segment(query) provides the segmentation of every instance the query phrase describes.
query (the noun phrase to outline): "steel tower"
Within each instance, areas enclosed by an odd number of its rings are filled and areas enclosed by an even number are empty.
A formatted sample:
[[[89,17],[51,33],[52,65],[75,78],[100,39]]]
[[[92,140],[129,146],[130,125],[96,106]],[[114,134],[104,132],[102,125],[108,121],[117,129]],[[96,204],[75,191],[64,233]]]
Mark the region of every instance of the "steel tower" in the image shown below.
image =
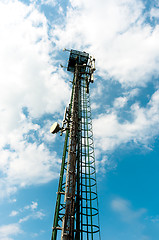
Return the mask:
[[[95,58],[90,57],[88,53],[74,50],[71,50],[67,70],[73,73],[72,92],[70,103],[68,107],[66,108],[63,122],[61,128],[57,122],[52,125],[50,132],[52,133],[56,133],[60,130],[61,134],[66,131],[63,153],[60,176],[55,210],[52,234],[51,240],[96,240],[100,239],[99,221],[97,192],[95,162],[93,137],[91,111],[89,93],[89,84],[93,82],[93,73],[95,70]]]

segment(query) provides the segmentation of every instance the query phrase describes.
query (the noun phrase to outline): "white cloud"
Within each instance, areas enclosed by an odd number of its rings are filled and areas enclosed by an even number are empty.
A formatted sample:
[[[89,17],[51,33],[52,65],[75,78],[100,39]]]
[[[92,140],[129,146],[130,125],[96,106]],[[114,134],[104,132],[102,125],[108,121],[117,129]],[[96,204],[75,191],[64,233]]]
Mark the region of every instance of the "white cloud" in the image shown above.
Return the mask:
[[[27,216],[26,216],[20,219],[19,222],[20,223],[22,223],[27,221],[32,217],[29,215]]]
[[[100,106],[100,105],[94,102],[91,104],[91,109],[94,110],[98,109]]]
[[[33,216],[34,219],[43,219],[44,216],[45,218],[45,214],[41,211],[37,211]]]
[[[10,214],[9,216],[13,217],[19,214],[19,213],[20,212],[16,211],[13,210]]]
[[[38,205],[38,203],[33,201],[32,202],[31,204],[24,207],[24,210],[29,210],[29,209],[33,210],[37,209]],[[21,211],[23,211],[22,209]]]
[[[45,216],[45,214],[43,210],[37,210],[38,206],[38,203],[34,201],[32,201],[32,203],[21,208],[17,211],[13,210],[9,216],[11,217],[18,216],[16,215],[20,216],[20,218],[18,222],[18,223],[22,223],[27,221],[31,219],[38,219],[42,220]]]
[[[117,225],[122,227],[117,228],[115,234],[111,234],[114,236],[120,236],[121,239],[130,239],[134,240],[135,239],[140,239],[145,240],[156,239],[155,237],[157,236],[156,233],[158,233],[158,222],[152,221],[154,217],[149,217],[148,214],[148,210],[144,208],[135,208],[131,202],[120,197],[116,197],[111,200],[110,204],[110,208],[114,213],[115,215],[113,219],[119,224]],[[116,239],[112,237],[111,239]],[[154,234],[155,231],[155,235]]]
[[[120,1],[116,0],[106,1],[101,0],[99,1],[84,0],[80,1],[71,1],[72,5],[68,10],[66,18],[64,20],[62,25],[57,25],[52,32],[54,42],[56,43],[57,47],[68,47],[86,50],[96,56],[98,73],[106,78],[110,77],[114,78],[126,87],[131,86],[144,86],[147,81],[150,81],[151,77],[159,75],[158,64],[159,54],[159,44],[158,40],[159,36],[159,28],[157,24],[153,29],[146,21],[147,14],[143,15],[143,11],[145,8],[142,1],[133,0],[135,1],[125,0]]]
[[[9,225],[4,225],[0,226],[0,239],[3,240],[13,240],[12,236],[15,236],[22,233],[22,231],[19,224],[7,224]]]
[[[1,69],[0,94],[1,107],[0,108],[1,117],[0,122],[0,148],[1,160],[0,165],[2,177],[0,183],[1,196],[5,196],[15,192],[18,188],[47,182],[58,176],[59,161],[55,152],[50,152],[46,144],[50,142],[52,136],[48,136],[46,123],[42,129],[39,124],[34,124],[33,119],[42,117],[46,113],[59,113],[68,100],[69,92],[68,84],[64,81],[67,75],[61,70],[52,65],[58,63],[49,56],[53,52],[51,40],[49,40],[47,18],[35,8],[35,0],[28,6],[17,0],[11,1],[1,1],[0,6],[0,31],[3,33],[0,39],[0,65]],[[159,42],[158,44],[159,30],[157,24],[153,30],[149,24],[144,24],[145,18],[142,13],[144,6],[141,1],[121,0],[95,1],[87,0],[75,1],[71,0],[72,7],[67,8],[67,13],[62,25],[56,25],[52,32],[52,39],[58,48],[62,49],[63,47],[78,48],[82,50],[87,50],[95,55],[97,59],[97,73],[102,76],[115,78],[126,87],[131,86],[143,85],[150,79],[152,75],[158,76]],[[137,104],[133,105],[132,110],[134,121],[121,124],[118,120],[117,113],[113,111],[95,120],[95,136],[99,150],[111,150],[123,143],[130,141],[142,142],[143,138],[146,140],[158,133],[158,126],[151,131],[151,127],[158,124],[157,101],[154,95],[149,104],[146,108],[140,108]],[[122,107],[131,96],[123,95],[123,97],[115,100],[116,107]],[[93,96],[102,94],[104,90],[104,85],[97,83],[97,87],[92,95]],[[23,107],[27,107],[29,114],[28,119],[22,112]],[[39,142],[37,140],[33,133],[35,130],[39,138]],[[97,103],[93,108],[98,108]],[[48,5],[51,1],[45,1]],[[99,126],[103,126],[102,132]],[[56,138],[52,137],[52,142]],[[39,143],[42,139],[44,143]],[[31,141],[27,140],[30,136]],[[109,125],[109,129],[105,127]]]
[[[45,216],[45,215],[42,211],[38,211],[36,212],[35,212],[20,219],[19,222],[20,223],[22,223],[27,221],[31,219],[38,219],[42,220]]]
[[[116,162],[109,159],[107,155],[102,156],[102,159],[100,155],[101,153],[102,152],[96,149],[96,170],[100,175],[100,177],[104,177],[102,175],[106,173],[106,171],[111,171],[117,167],[117,163]]]
[[[41,128],[39,132],[39,136],[42,140],[43,138],[43,141],[47,143],[51,143],[55,142],[56,138],[57,135],[50,134],[50,129],[53,123],[53,122],[49,120],[45,120],[44,123],[42,130]],[[60,119],[59,122],[60,124]]]
[[[158,18],[159,18],[159,8],[152,8],[150,12],[150,17],[153,18],[151,17]]]
[[[118,109],[125,107],[128,101],[128,100],[132,100],[135,96],[139,95],[139,89],[137,88],[132,89],[128,90],[123,93],[123,96],[115,98],[114,102],[113,106],[114,104],[114,110],[115,108]]]
[[[51,74],[51,72],[55,72],[56,68],[52,66],[51,59],[49,55],[52,50],[51,42],[48,39],[48,30],[47,21],[44,15],[40,13],[34,8],[25,6],[25,5],[17,1],[11,1],[7,4],[1,4],[1,10],[3,13],[0,20],[4,23],[1,26],[1,31],[3,32],[3,36],[0,41],[1,53],[1,59],[0,63],[2,68],[1,75],[1,96],[2,104],[1,106],[2,116],[12,119],[12,127],[14,127],[19,118],[18,114],[21,107],[25,106],[28,107],[31,116],[37,117],[47,112],[51,112],[58,111],[61,106],[61,102],[67,98],[68,89],[65,83],[60,77],[60,72]],[[63,94],[60,94],[62,88],[64,90]],[[11,111],[11,106],[14,109]],[[7,107],[7,113],[5,111]]]
[[[130,99],[140,94],[138,93],[140,92],[138,88],[133,88],[135,89],[131,89],[131,90],[126,92],[125,95]]]
[[[17,201],[14,197],[14,199],[9,199],[10,204],[11,203],[15,203]]]
[[[33,210],[37,209],[38,205],[38,203],[36,202],[32,202],[31,207],[32,211]]]
[[[17,148],[14,148],[14,152],[5,149],[1,151],[2,156],[5,163],[1,168],[1,172],[3,173],[3,178],[0,182],[1,193],[7,194],[7,191],[11,191],[14,190],[13,193],[16,189],[16,187],[23,187],[31,185],[41,184],[50,181],[58,176],[59,165],[57,163],[57,158],[54,152],[52,155],[42,143],[38,146],[34,143],[27,143],[23,141],[19,142]]]
[[[113,105],[114,109],[119,109],[125,107],[127,104],[128,100],[132,100],[135,96],[139,95],[139,90],[138,88],[132,89],[130,87],[130,90],[128,90],[124,92],[123,91],[123,96],[115,98]]]
[[[128,99],[125,97],[119,97],[115,99],[114,103],[114,107],[117,108],[123,108],[126,104]]]
[[[131,112],[133,120],[130,122],[126,120],[121,123],[118,118],[118,114],[113,109],[111,113],[99,115],[99,118],[93,121],[94,129],[94,134],[96,143],[96,147],[100,150],[105,152],[106,151],[112,150],[117,147],[121,144],[129,142],[140,143],[144,144],[148,144],[148,141],[153,137],[159,134],[159,89],[153,94],[151,99],[145,108],[140,107],[137,103],[131,106]]]
[[[113,199],[111,203],[111,207],[113,210],[114,211],[119,214],[122,220],[130,223],[130,222],[135,220],[135,221],[139,219],[146,211],[146,209],[133,210],[131,205],[129,201],[119,198],[115,198],[117,199]]]
[[[22,187],[34,184],[45,183],[57,177],[58,159],[55,152],[51,153],[45,144],[39,144],[40,140],[45,136],[43,142],[47,143],[49,138],[44,132],[46,128],[42,129],[39,125],[32,123],[33,119],[42,117],[45,113],[59,113],[63,107],[64,102],[68,100],[69,92],[68,84],[64,80],[66,76],[62,69],[58,70],[55,66],[56,62],[51,59],[50,54],[52,51],[52,44],[48,36],[48,27],[46,17],[36,9],[34,3],[28,6],[17,0],[12,1],[0,1],[0,22],[1,20],[0,31],[3,33],[0,39],[0,67],[1,71],[0,90],[0,99],[1,103],[0,110],[1,117],[0,122],[0,152],[1,158],[0,167],[2,176],[0,182],[1,197],[15,193],[18,187]],[[28,119],[22,112],[23,106],[27,108],[29,115]],[[39,143],[34,136],[33,131],[39,136]],[[31,141],[27,140],[30,136]]]
[[[53,6],[54,7],[56,5],[57,1],[55,0],[41,0],[41,4]]]
[[[34,201],[32,201],[32,203],[21,208],[17,211],[13,210],[10,214],[9,216],[11,217],[20,216],[18,222],[19,223],[14,223],[7,225],[0,226],[0,239],[3,240],[11,240],[15,239],[14,236],[24,233],[23,232],[21,228],[21,224],[30,220],[37,220],[37,219],[41,220],[46,216],[43,210],[42,209],[38,210],[37,211],[38,205],[38,203]],[[41,234],[44,231],[40,231]]]
[[[2,123],[1,125],[2,131],[7,130],[7,131],[12,130],[17,126],[20,119],[20,112],[22,107],[27,107],[32,118],[33,117],[38,117],[47,112],[52,112],[60,111],[61,107],[61,103],[67,99],[68,89],[67,85],[61,78],[62,70],[55,72],[56,68],[52,66],[52,61],[49,55],[52,50],[51,42],[48,39],[48,30],[47,21],[44,15],[36,10],[32,5],[27,6],[17,1],[10,1],[7,3],[0,3],[0,19],[2,23],[0,29],[3,34],[0,40],[0,46],[1,54],[0,58],[1,74],[1,86],[0,90]]]
[[[154,223],[159,223],[159,215],[155,215],[157,216],[152,216],[147,219]]]

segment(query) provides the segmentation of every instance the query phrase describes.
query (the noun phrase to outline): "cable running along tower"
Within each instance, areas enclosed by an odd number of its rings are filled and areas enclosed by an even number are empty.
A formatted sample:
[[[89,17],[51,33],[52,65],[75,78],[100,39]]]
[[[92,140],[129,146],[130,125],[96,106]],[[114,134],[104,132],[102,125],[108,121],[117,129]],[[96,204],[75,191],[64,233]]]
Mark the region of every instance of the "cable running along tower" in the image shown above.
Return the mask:
[[[54,134],[60,131],[61,133],[66,132],[63,153],[60,176],[55,210],[52,234],[51,240],[100,240],[99,220],[98,211],[98,205],[96,181],[96,175],[93,137],[91,113],[89,94],[89,84],[93,82],[93,73],[95,70],[95,58],[90,57],[88,53],[72,50],[71,49],[67,70],[73,73],[72,90],[71,100],[69,106],[65,109],[64,119],[61,127],[57,122],[53,124],[50,131]]]

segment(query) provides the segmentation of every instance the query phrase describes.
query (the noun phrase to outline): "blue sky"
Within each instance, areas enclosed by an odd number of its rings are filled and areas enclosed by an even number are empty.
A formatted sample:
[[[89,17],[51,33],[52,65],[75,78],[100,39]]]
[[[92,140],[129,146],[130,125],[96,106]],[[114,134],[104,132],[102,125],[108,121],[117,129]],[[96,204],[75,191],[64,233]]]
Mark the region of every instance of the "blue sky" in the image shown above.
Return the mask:
[[[159,191],[159,139],[159,40],[159,6],[158,1],[134,0],[70,0],[66,1],[48,0],[0,0],[0,7],[0,109],[0,231],[0,240],[39,240],[50,239],[55,205],[59,172],[60,168],[64,137],[50,135],[49,130],[52,123],[62,121],[65,108],[69,102],[71,88],[70,81],[73,76],[64,69],[60,68],[60,64],[67,65],[68,53],[62,51],[63,48],[74,49],[88,52],[96,58],[95,82],[91,86],[91,99],[98,185],[101,234],[103,240],[158,240],[159,230]]]

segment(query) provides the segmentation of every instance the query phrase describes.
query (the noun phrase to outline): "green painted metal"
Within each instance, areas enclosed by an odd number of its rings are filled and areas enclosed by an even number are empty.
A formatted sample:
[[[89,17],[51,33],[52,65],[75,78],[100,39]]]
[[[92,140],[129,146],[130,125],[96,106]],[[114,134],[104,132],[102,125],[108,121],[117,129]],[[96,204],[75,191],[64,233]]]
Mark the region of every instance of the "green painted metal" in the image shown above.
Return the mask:
[[[78,137],[78,142],[77,159],[77,186],[76,203],[76,229],[75,240],[80,240],[80,168],[81,152],[81,130],[80,132],[81,126],[81,104],[80,106],[81,100],[81,93],[80,95],[81,89],[81,84],[79,81],[79,85],[78,102],[78,122],[79,126]]]
[[[91,220],[91,239],[93,240],[93,226],[92,211],[92,203],[91,188],[91,180],[90,165],[89,150],[89,128],[88,123],[87,108],[87,100],[86,102],[86,120],[87,136],[87,143],[88,159],[88,164],[89,180],[89,186],[90,200],[90,204]]]
[[[64,173],[64,169],[66,162],[66,157],[68,145],[69,134],[69,130],[67,128],[66,133],[64,145],[62,161],[60,175],[58,190],[56,204],[54,218],[53,228],[51,240],[56,240],[57,234],[58,221],[59,215],[60,204],[61,198],[62,186]],[[73,81],[73,85],[71,97],[71,101],[69,107],[69,115],[68,115],[69,117],[71,113],[72,104],[74,88],[74,79]],[[68,119],[68,121],[70,121],[70,117]]]
[[[61,168],[60,177],[58,190],[57,197],[56,205],[55,210],[54,222],[53,227],[52,236],[51,240],[56,240],[57,231],[58,221],[59,211],[61,196],[60,192],[62,191],[62,184],[63,180],[64,168],[66,156],[67,147],[68,137],[68,129],[66,133],[65,140],[63,154]]]

